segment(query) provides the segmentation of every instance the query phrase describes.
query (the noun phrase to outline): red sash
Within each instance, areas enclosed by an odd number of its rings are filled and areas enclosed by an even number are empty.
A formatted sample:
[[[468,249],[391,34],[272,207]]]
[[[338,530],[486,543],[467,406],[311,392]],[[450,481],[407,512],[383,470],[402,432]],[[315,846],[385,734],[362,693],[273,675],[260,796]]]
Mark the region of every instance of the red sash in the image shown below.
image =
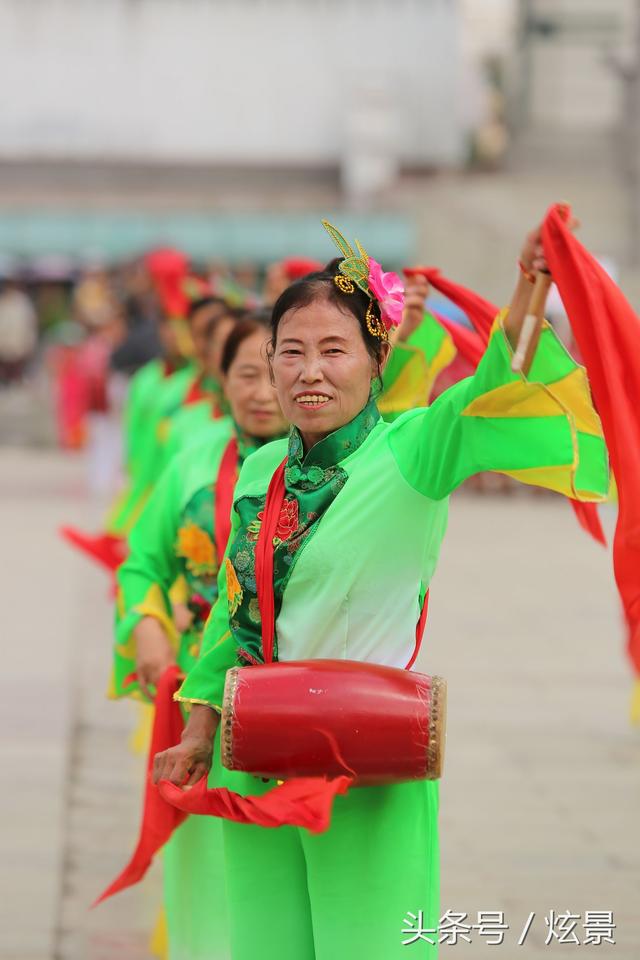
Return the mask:
[[[231,512],[233,504],[233,496],[238,474],[238,446],[237,439],[234,435],[227,445],[220,462],[216,483],[215,494],[214,536],[218,563],[221,563],[226,549],[229,537],[231,524]]]

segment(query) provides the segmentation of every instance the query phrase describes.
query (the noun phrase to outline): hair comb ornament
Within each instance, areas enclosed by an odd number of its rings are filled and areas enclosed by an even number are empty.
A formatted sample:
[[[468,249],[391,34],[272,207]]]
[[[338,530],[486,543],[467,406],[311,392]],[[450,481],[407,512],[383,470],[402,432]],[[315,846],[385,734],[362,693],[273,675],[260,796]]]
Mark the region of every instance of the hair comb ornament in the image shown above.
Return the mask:
[[[378,302],[381,318],[376,317],[370,304],[367,310],[366,317],[367,328],[372,335],[384,341],[388,341],[390,330],[399,326],[402,320],[404,304],[404,286],[399,276],[392,272],[384,272],[379,263],[369,256],[359,242],[355,240],[356,252],[340,232],[326,220],[322,220],[322,224],[342,255],[343,258],[338,267],[339,272],[334,278],[334,284],[345,294],[353,293],[356,286],[366,294],[370,300]]]

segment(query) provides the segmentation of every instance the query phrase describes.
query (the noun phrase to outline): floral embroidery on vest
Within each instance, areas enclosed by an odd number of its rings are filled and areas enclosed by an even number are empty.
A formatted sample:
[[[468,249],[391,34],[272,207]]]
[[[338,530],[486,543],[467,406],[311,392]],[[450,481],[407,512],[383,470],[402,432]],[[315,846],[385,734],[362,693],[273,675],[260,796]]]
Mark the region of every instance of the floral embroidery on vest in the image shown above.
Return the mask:
[[[241,604],[243,597],[243,591],[238,580],[234,567],[228,558],[225,559],[226,581],[229,609],[232,616],[233,616]]]
[[[181,524],[176,537],[175,551],[180,562],[181,572],[187,583],[188,593],[187,604],[194,616],[194,626],[199,630],[204,625],[211,607],[217,598],[217,576],[219,568],[214,539],[214,486],[210,485],[197,490],[184,509],[181,518]]]
[[[187,570],[193,573],[197,576],[215,573],[217,569],[215,546],[208,532],[189,520],[185,525],[178,530],[176,549],[176,554],[185,560]]]
[[[175,552],[180,561],[181,572],[186,581],[188,590],[188,606],[194,617],[194,627],[200,632],[218,595],[217,581],[219,566],[215,542],[215,484],[211,484],[196,491],[183,510],[175,545]],[[247,456],[262,443],[236,430],[239,466]],[[241,588],[240,596],[235,598],[238,604],[241,599]]]

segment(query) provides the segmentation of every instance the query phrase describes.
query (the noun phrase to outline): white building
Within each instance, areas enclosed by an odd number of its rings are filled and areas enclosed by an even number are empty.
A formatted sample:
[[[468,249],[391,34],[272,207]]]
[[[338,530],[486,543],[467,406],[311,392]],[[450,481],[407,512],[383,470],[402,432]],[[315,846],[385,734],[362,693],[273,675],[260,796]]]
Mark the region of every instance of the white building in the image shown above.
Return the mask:
[[[456,0],[4,0],[0,5],[0,156],[142,159],[240,164],[337,165],[369,147],[378,165],[430,166],[457,163],[464,156],[465,137],[458,100],[460,57]]]

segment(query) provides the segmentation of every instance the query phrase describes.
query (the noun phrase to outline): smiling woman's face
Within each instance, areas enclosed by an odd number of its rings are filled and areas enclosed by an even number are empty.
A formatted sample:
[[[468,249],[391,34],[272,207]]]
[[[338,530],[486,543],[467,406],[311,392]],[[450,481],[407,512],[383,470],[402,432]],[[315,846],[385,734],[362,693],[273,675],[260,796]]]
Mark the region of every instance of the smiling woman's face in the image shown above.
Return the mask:
[[[306,449],[340,427],[351,421],[367,404],[372,381],[378,374],[378,362],[368,353],[357,318],[323,298],[284,313],[279,323],[272,364],[275,384],[285,418],[299,428]],[[388,345],[383,345],[383,360],[387,359]]]
[[[276,394],[270,382],[265,350],[266,331],[251,334],[242,341],[223,381],[225,391],[231,410],[232,417],[241,430],[255,438],[271,438],[285,432],[288,425],[280,409]]]

